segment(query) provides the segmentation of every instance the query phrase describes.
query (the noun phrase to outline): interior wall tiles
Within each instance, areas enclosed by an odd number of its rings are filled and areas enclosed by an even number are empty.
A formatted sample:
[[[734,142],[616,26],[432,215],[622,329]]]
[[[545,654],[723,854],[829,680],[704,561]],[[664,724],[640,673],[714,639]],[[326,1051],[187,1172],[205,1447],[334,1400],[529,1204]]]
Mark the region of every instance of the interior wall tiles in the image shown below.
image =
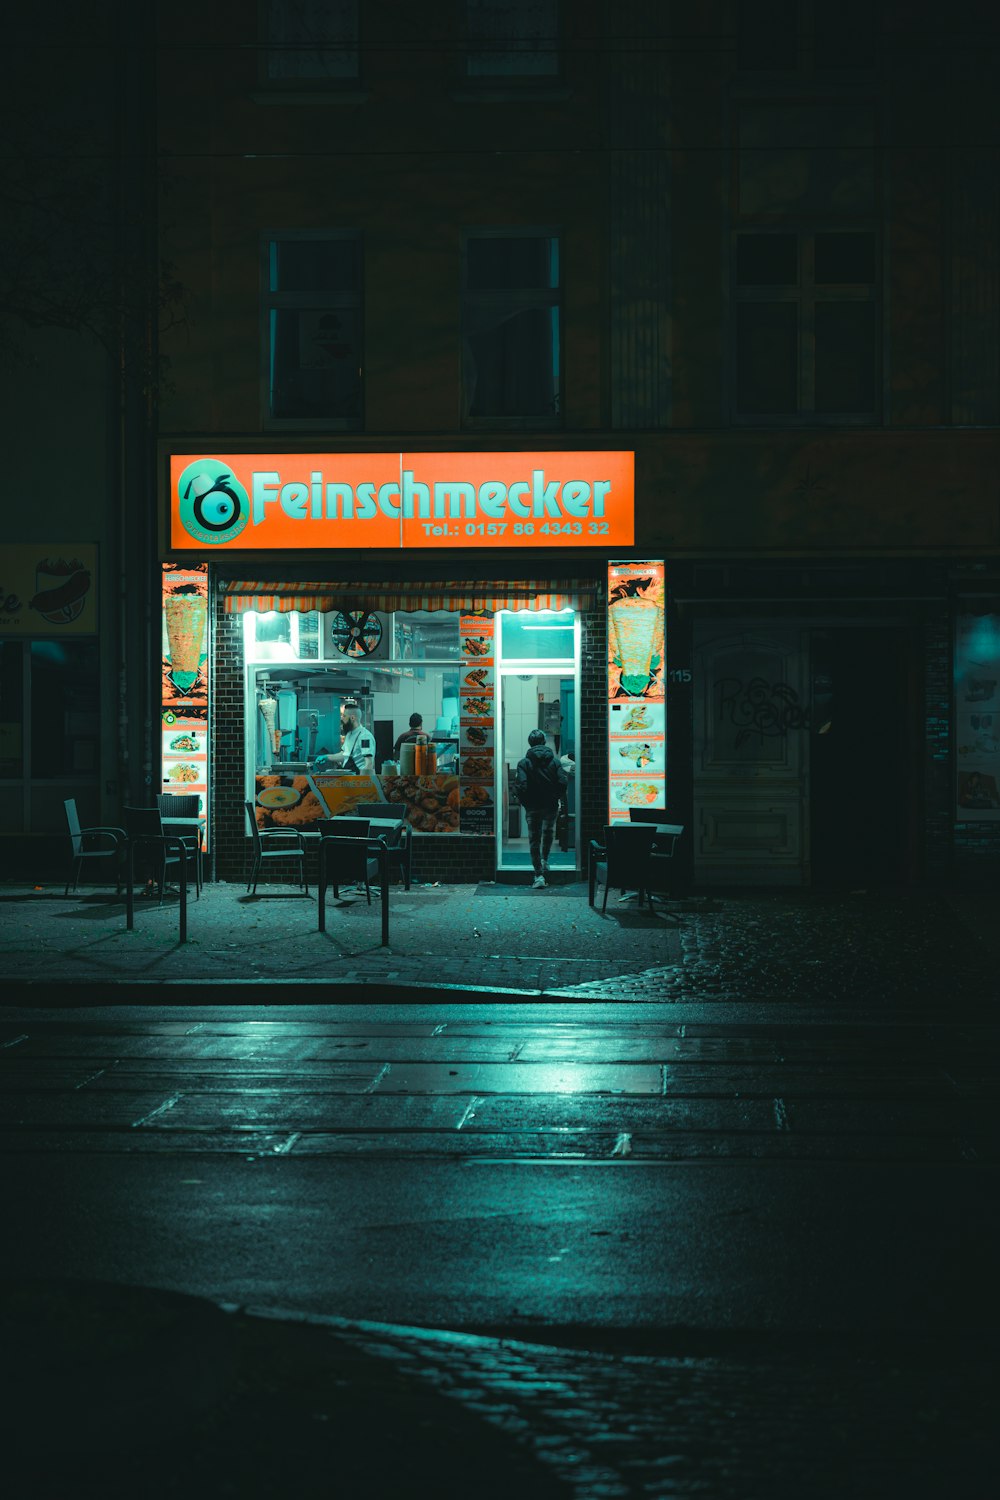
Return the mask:
[[[1000,194],[996,188],[1000,177],[1000,147],[971,148],[957,154],[953,170],[951,194],[950,277],[951,305],[950,330],[950,416],[954,425],[991,425],[1000,422]]]
[[[608,50],[609,185],[610,389],[611,426],[615,429],[665,428],[669,420],[671,392],[669,299],[670,279],[668,118],[665,20],[668,10],[657,0],[624,0],[614,6]]]

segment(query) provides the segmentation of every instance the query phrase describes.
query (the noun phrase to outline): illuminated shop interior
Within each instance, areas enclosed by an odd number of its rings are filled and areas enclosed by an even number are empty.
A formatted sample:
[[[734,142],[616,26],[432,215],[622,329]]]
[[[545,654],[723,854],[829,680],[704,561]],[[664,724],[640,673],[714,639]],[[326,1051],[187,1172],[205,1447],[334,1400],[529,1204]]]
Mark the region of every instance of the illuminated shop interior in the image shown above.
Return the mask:
[[[390,795],[400,766],[399,736],[408,731],[411,714],[420,713],[439,779],[459,772],[460,758],[470,750],[460,719],[470,662],[463,653],[458,611],[417,609],[379,612],[247,611],[242,615],[246,682],[244,727],[247,798],[252,800],[262,777],[335,777],[347,774],[329,759],[341,750],[341,709],[346,707],[374,737],[377,795]],[[579,736],[579,619],[575,610],[501,610],[493,617],[494,695],[484,763],[489,773],[493,816],[480,825],[480,835],[495,837],[498,869],[524,869],[530,865],[524,814],[509,790],[517,762],[526,752],[529,732],[540,728],[569,773],[568,815],[561,823],[551,858],[552,868],[578,869],[577,779],[575,769]],[[430,810],[415,802],[407,814],[415,835],[466,833],[446,798]],[[346,627],[363,618],[360,636]]]

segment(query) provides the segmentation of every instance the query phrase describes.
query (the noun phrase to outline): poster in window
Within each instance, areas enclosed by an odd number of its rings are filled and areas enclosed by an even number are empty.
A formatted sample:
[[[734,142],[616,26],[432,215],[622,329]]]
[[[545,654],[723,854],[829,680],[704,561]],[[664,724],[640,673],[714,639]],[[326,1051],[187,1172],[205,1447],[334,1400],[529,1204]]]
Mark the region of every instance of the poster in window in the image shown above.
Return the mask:
[[[956,619],[954,658],[954,714],[956,782],[956,818],[960,821],[1000,821],[1000,600],[984,600],[980,608],[969,603]]]

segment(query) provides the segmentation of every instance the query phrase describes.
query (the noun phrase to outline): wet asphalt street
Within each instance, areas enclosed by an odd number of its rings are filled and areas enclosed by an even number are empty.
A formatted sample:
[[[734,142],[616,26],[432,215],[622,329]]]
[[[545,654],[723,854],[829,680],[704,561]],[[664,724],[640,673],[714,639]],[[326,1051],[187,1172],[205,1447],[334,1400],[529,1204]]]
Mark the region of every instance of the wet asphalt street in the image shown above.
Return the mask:
[[[266,1006],[161,1004],[51,1007],[20,994],[0,1015],[2,1187],[16,1230],[0,1246],[4,1285],[61,1286],[61,1278],[180,1292],[235,1308],[240,1339],[333,1339],[339,1355],[381,1360],[388,1388],[400,1372],[505,1434],[569,1495],[982,1495],[995,1462],[997,1044],[993,953],[943,902],[815,903],[752,898],[686,914],[666,963],[583,985],[564,999],[421,1001]],[[369,1475],[351,1494],[383,1493]],[[157,1380],[155,1356],[141,1378]]]

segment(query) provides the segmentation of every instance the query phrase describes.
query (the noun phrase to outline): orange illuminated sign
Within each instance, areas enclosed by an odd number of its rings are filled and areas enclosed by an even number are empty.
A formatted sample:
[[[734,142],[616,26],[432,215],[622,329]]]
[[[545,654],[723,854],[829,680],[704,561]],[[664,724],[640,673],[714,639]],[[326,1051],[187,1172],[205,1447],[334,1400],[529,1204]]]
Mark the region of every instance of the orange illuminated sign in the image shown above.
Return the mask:
[[[634,542],[634,454],[622,450],[519,453],[255,454],[171,455],[169,545],[172,550],[266,550],[407,548],[616,547]]]

